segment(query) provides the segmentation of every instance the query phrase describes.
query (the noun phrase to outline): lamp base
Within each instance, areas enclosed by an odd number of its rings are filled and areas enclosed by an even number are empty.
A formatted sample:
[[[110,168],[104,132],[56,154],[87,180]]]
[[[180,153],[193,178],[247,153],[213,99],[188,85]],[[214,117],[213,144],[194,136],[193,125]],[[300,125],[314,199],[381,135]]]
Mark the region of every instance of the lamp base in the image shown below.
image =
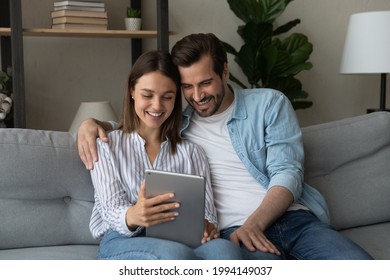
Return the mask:
[[[390,109],[367,109],[367,113],[371,113],[376,112],[385,111],[390,112]]]

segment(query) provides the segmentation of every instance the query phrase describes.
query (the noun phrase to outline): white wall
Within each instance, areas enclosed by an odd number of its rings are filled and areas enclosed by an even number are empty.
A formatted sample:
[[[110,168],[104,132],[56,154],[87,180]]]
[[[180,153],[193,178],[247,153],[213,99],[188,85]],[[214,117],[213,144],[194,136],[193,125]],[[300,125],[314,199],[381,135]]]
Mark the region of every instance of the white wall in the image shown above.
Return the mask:
[[[42,129],[67,130],[81,101],[110,100],[118,114],[120,111],[125,82],[129,70],[131,58],[130,39],[58,38],[26,37],[24,40],[27,107],[27,127]],[[293,29],[294,32],[301,32],[308,36],[315,47],[310,59],[314,66],[311,70],[302,73],[298,76],[314,104],[310,109],[296,111],[302,126],[335,120],[356,115],[365,114],[367,108],[375,108],[379,106],[379,91],[380,79],[379,75],[346,75],[338,74],[349,16],[353,13],[378,10],[390,10],[390,0],[294,0],[277,22],[283,23],[296,18],[301,19],[301,24]],[[242,23],[230,10],[226,0],[169,0],[170,29],[178,33],[170,38],[170,47],[181,37],[191,33],[213,32],[221,39],[237,47],[242,44],[236,32],[237,26]],[[52,0],[24,0],[23,5],[23,13],[24,27],[49,27]],[[109,28],[122,30],[125,8],[130,4],[128,0],[105,1],[109,16]],[[145,29],[155,29],[156,17],[156,0],[142,0],[143,14],[143,24]],[[155,49],[156,39],[145,39],[144,50]],[[230,70],[235,73],[239,71],[230,56]]]

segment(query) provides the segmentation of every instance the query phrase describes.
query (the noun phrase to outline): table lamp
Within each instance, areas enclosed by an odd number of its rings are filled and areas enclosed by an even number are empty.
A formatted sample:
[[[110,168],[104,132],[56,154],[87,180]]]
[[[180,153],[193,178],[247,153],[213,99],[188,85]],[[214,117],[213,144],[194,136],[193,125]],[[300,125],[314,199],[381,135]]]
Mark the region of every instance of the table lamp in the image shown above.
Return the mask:
[[[386,85],[387,73],[390,73],[390,11],[376,11],[370,12],[358,13],[351,15],[346,38],[344,48],[340,71],[341,73],[350,74],[381,74],[380,99],[379,109],[367,109],[368,113],[376,111],[390,111],[386,109]]]
[[[103,121],[117,121],[117,117],[109,101],[100,101],[96,102],[83,102],[81,103],[73,121],[70,127],[69,132],[73,133],[77,133],[79,127],[82,121],[88,118],[94,118]]]

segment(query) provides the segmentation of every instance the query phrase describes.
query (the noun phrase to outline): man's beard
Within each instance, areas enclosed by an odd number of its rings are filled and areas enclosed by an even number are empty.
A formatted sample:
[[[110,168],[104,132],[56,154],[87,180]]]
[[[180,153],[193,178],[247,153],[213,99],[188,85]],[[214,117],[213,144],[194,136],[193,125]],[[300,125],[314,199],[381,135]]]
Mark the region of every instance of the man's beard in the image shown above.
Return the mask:
[[[202,110],[200,111],[196,109],[195,109],[199,116],[204,117],[209,117],[215,114],[220,108],[223,102],[225,95],[225,91],[224,87],[221,87],[220,93],[215,96],[216,97],[212,99],[215,100],[215,105],[211,112],[203,111]]]

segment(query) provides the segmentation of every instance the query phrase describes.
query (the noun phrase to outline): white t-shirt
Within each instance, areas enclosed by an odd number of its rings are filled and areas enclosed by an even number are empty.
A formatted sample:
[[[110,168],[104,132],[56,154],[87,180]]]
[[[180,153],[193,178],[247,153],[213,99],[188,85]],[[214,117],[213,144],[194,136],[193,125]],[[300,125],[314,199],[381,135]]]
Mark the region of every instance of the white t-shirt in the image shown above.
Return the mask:
[[[226,124],[233,110],[233,103],[228,109],[221,113],[208,117],[200,117],[195,111],[191,119],[190,127],[184,132],[186,138],[202,147],[206,153],[211,170],[211,182],[214,194],[215,204],[217,211],[220,229],[224,229],[233,226],[241,226],[247,219],[259,206],[263,200],[267,192],[266,188],[253,178],[237,155],[231,143]],[[308,208],[299,203],[294,203],[288,209],[288,211]]]
[[[246,220],[258,207],[262,201],[266,193],[266,189],[255,180],[249,173],[235,152],[231,143],[226,124],[232,112],[233,106],[231,105],[228,109],[221,113],[208,117],[201,117],[195,112],[191,120],[190,128],[185,131],[186,138],[202,147],[205,151],[211,168],[211,180],[213,188],[215,203],[217,209],[219,224],[221,229],[236,225],[242,225]]]

